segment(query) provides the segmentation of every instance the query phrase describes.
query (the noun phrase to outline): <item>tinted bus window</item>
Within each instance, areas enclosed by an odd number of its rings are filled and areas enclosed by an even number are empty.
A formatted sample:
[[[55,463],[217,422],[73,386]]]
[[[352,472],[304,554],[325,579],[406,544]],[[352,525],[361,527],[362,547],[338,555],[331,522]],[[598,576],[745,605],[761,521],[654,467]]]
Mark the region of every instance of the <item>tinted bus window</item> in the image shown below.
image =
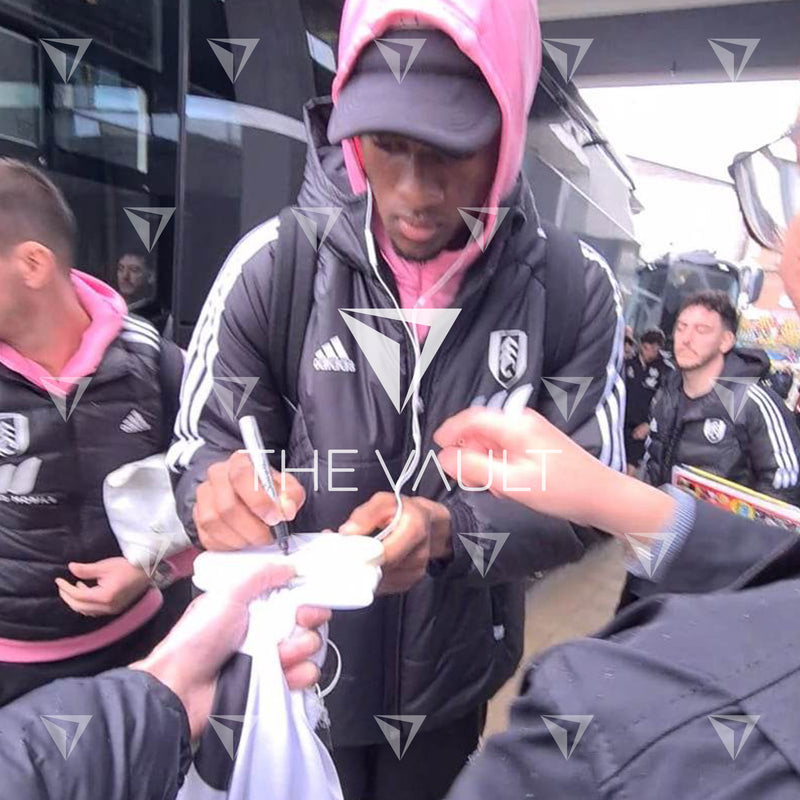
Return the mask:
[[[313,61],[316,95],[325,96],[330,94],[332,81],[335,74],[338,54],[339,27],[344,0],[301,0],[301,6],[309,40],[309,48]]]
[[[150,121],[147,94],[143,88],[127,80],[113,70],[93,66],[84,60],[75,71],[68,84],[56,83],[53,88],[54,142],[60,148],[66,151],[95,158],[127,168],[146,175],[150,169],[148,161]]]
[[[210,287],[224,259],[241,236],[294,201],[302,179],[306,152],[302,107],[309,98],[329,93],[335,71],[338,28],[343,0],[109,0],[0,0],[0,155],[12,155],[43,166],[65,193],[79,220],[81,239],[77,266],[115,284],[142,314],[153,317],[152,309],[140,307],[156,293],[156,315],[174,308],[177,340],[186,343]],[[73,53],[67,52],[68,76],[52,51],[58,39],[83,38],[92,40],[76,66]],[[158,216],[146,209],[176,209],[157,241]],[[187,85],[180,85],[178,66],[188,59]],[[188,30],[179,30],[179,20],[187,20]]]
[[[171,304],[177,139],[179,130],[177,113],[165,100],[174,89],[175,76],[149,71],[129,58],[115,57],[93,42],[65,82],[45,50],[43,54],[45,93],[50,99],[46,117],[49,135],[40,157],[76,212],[81,234],[77,267],[101,278],[119,290],[132,309],[160,323]],[[160,230],[160,213],[171,214],[168,226]]]
[[[138,0],[132,3],[125,0],[26,0],[4,0],[5,3],[21,10],[32,20],[37,20],[81,37],[92,38],[123,55],[137,60],[157,70],[162,69],[162,0]]]
[[[0,27],[0,138],[7,141],[36,147],[39,143],[40,137],[41,94],[39,86],[38,65],[38,45],[31,40]]]
[[[80,237],[75,267],[97,276],[119,289],[132,308],[159,323],[172,304],[173,220],[156,240],[159,215],[135,209],[174,209],[178,134],[177,97],[177,4],[162,5],[161,0],[97,0],[92,4],[70,0],[0,0],[0,156],[16,157],[43,168],[64,193],[78,220]],[[90,39],[89,45],[80,49],[58,39]],[[166,52],[162,50],[162,32],[170,32],[173,44]],[[20,17],[17,8],[28,12]]]
[[[305,159],[305,137],[301,107],[316,92],[305,24],[298,4],[284,0],[265,0],[255,5],[247,0],[193,0],[191,7],[190,54],[190,91],[186,99],[186,129],[181,216],[181,265],[177,291],[179,338],[184,341],[196,320],[209,289],[228,253],[243,234],[278,213],[295,199],[302,177]]]

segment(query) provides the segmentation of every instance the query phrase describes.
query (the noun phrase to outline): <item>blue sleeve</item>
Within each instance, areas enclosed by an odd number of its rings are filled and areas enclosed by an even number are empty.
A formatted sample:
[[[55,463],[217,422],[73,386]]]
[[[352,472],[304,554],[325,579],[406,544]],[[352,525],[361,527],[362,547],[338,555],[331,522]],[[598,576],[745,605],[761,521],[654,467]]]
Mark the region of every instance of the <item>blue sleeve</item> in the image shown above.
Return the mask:
[[[787,549],[800,546],[800,540],[795,532],[773,525],[758,522],[736,515],[708,503],[690,499],[694,506],[693,524],[688,528],[688,517],[684,512],[674,524],[675,536],[654,576],[656,580],[631,579],[630,588],[633,594],[640,597],[658,593],[704,593],[729,588],[738,588]],[[680,490],[670,489],[671,493],[679,499]]]
[[[681,550],[694,527],[696,514],[696,501],[692,496],[670,485],[660,487],[676,501],[676,508],[672,519],[663,532],[656,534],[647,542],[629,539],[630,551],[626,560],[626,568],[631,575],[642,580],[658,581]]]

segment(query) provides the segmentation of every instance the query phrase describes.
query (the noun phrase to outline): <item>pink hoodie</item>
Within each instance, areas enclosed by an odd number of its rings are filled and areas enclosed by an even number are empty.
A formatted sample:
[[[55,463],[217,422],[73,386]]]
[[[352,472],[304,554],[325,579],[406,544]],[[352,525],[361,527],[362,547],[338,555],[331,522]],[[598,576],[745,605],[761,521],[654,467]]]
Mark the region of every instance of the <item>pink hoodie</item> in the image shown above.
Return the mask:
[[[513,188],[522,165],[529,112],[541,69],[541,41],[536,0],[378,0],[347,0],[344,7],[339,39],[339,67],[333,87],[333,99],[336,103],[361,51],[369,42],[395,27],[434,27],[448,34],[465,54],[480,68],[501,109],[502,127],[497,172],[484,207],[497,209]],[[376,215],[373,221],[373,232],[398,286],[402,308],[411,308],[421,299],[420,305],[442,308],[451,306],[468,267],[480,253],[479,244],[471,239],[463,251],[446,251],[424,264],[408,262],[395,252]],[[343,141],[344,155],[352,190],[358,194],[366,191],[366,180],[357,139]],[[449,279],[440,288],[435,286],[458,260],[458,265]],[[495,224],[495,214],[489,214],[485,224],[487,237]]]
[[[93,276],[73,269],[70,277],[80,303],[91,319],[90,325],[83,335],[80,346],[61,371],[63,375],[73,379],[93,375],[107,348],[120,332],[127,309],[124,299],[112,288]],[[75,387],[72,380],[61,381],[53,378],[42,366],[19,353],[8,344],[0,343],[0,363],[22,376],[40,388],[65,395]]]

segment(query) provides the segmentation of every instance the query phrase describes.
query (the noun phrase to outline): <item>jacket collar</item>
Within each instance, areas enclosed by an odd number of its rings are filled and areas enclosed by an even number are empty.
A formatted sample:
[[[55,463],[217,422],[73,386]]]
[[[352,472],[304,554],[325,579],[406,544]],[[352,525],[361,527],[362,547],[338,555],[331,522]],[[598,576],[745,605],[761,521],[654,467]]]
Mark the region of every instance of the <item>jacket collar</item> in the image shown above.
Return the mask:
[[[756,380],[765,376],[769,369],[769,362],[765,354],[760,350],[741,348],[734,348],[726,356],[720,378],[743,378]],[[714,409],[714,416],[721,416],[717,412],[722,403],[716,392],[712,390],[706,394],[691,400],[683,417],[683,421],[694,421],[709,416],[709,409]],[[668,376],[666,387],[673,396],[677,407],[678,393],[683,392],[683,376],[680,370],[676,368],[675,373]],[[730,389],[735,393],[745,391],[749,384],[744,383],[730,383]]]

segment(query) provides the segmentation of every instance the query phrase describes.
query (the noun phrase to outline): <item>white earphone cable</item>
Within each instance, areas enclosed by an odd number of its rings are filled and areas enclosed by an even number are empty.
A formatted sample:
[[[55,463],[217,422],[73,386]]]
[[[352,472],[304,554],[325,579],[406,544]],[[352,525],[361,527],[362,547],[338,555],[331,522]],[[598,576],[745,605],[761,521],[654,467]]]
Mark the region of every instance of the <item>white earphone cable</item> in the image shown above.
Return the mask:
[[[368,257],[372,270],[395,309],[411,342],[414,356],[414,370],[412,378],[412,439],[414,444],[413,457],[405,466],[394,486],[394,493],[396,504],[395,514],[387,526],[376,536],[379,540],[389,535],[399,522],[403,510],[401,490],[416,470],[421,457],[421,430],[419,418],[419,376],[421,353],[416,324],[417,304],[411,311],[411,325],[407,320],[395,297],[380,274],[374,238],[371,228],[373,208],[373,197],[370,185],[367,182],[367,205],[365,227],[364,231]]]
[[[428,298],[432,298],[457,272],[469,254],[469,247],[464,247],[458,257],[434,285],[420,295],[411,311],[411,321],[407,320],[395,297],[380,274],[374,237],[371,226],[374,200],[370,184],[367,181],[367,205],[364,232],[369,262],[374,274],[397,312],[411,343],[414,356],[414,370],[412,378],[412,436],[414,447],[412,459],[404,468],[394,486],[394,494],[396,502],[396,511],[390,522],[376,537],[382,539],[389,535],[398,523],[402,514],[402,489],[417,469],[421,458],[421,429],[419,417],[421,402],[419,397],[421,354],[417,325],[417,312],[420,306],[426,305]],[[483,242],[497,223],[496,211],[488,210],[482,234]]]

